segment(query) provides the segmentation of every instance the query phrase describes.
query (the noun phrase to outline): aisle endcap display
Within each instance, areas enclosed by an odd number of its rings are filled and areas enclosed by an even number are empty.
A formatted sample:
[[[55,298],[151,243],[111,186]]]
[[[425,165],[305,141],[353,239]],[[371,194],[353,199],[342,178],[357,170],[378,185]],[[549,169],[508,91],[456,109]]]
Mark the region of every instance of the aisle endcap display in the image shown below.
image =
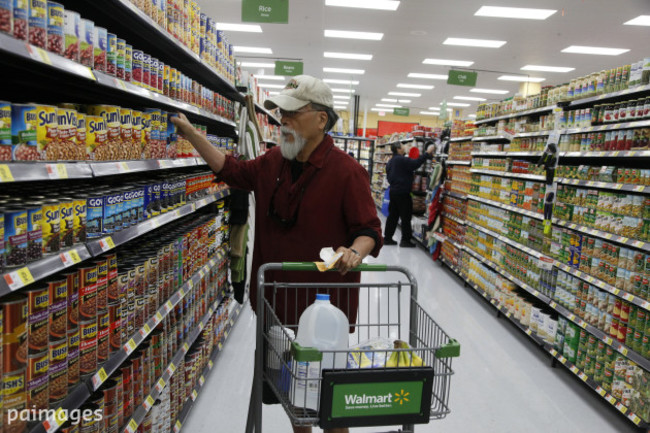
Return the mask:
[[[245,99],[237,90],[234,85],[229,82],[195,53],[162,28],[134,4],[127,0],[108,0],[100,2],[89,2],[82,0],[68,0],[65,5],[77,10],[84,11],[84,16],[94,20],[96,24],[106,28],[110,28],[112,32],[127,40],[131,41],[151,53],[165,59],[170,63],[176,62],[183,65],[185,73],[208,85],[220,94],[233,101],[244,103]],[[105,12],[110,9],[110,13]]]
[[[241,312],[243,307],[239,306],[236,306],[229,315],[230,318],[224,334],[223,341],[219,343],[214,350],[208,363],[200,375],[198,383],[191,392],[190,397],[186,402],[177,418],[173,424],[173,433],[178,433],[182,428],[194,406],[196,400],[200,394],[207,376],[209,375],[214,367],[214,364],[223,350],[224,344],[227,342],[229,334],[233,327]]]

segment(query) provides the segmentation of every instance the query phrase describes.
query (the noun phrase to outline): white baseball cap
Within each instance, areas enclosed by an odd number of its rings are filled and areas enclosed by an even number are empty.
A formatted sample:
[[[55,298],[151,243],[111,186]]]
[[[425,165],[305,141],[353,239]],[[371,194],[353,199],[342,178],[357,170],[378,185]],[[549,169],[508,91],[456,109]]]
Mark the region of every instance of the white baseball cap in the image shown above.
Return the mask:
[[[274,109],[278,107],[287,111],[295,111],[311,103],[319,104],[333,109],[333,95],[329,86],[319,79],[308,75],[300,75],[292,78],[278,95],[271,97],[264,102],[265,109]]]

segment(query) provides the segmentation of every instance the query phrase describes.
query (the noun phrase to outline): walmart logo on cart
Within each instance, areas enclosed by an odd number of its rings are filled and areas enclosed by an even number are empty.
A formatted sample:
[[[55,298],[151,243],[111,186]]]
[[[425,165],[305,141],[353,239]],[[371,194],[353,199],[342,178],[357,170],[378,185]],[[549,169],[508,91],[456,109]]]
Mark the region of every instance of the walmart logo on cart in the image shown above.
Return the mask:
[[[363,416],[377,416],[407,414],[419,414],[421,410],[423,391],[423,381],[405,381],[403,382],[375,382],[334,385],[332,396],[332,418]]]
[[[394,403],[401,405],[410,401],[409,397],[410,393],[406,391],[402,388],[399,393],[388,393],[384,395],[350,394],[344,396],[346,405],[351,406],[357,406],[361,405],[375,407],[391,407],[393,403],[393,395],[395,398]]]

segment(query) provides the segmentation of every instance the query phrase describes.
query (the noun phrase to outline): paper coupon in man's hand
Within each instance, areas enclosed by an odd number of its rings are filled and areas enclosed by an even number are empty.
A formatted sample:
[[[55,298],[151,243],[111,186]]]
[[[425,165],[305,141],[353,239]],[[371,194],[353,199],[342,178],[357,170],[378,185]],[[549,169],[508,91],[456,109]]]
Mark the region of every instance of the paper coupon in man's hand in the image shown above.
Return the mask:
[[[315,262],[316,265],[319,271],[323,272],[333,268],[341,257],[343,253],[335,253],[332,247],[327,247],[320,250],[320,257],[324,262]]]

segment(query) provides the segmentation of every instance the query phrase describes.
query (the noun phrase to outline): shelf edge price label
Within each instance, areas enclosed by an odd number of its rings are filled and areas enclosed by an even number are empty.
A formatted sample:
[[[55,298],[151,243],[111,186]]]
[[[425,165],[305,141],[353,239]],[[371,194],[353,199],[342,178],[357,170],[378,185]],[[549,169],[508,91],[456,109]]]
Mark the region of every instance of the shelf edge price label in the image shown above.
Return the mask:
[[[214,364],[212,360],[209,360],[208,364],[210,371],[213,368]]]
[[[597,385],[596,391],[603,397],[605,397],[606,393],[606,392],[602,387],[598,386]]]
[[[172,300],[168,300],[166,304],[165,305],[166,309],[169,311],[171,311],[173,309],[173,305],[171,301]]]
[[[532,335],[532,331],[530,328],[526,330],[526,334],[530,336]]]
[[[81,259],[78,252],[76,250],[72,250],[64,253],[60,253],[59,256],[62,262],[65,267],[69,267],[82,261],[81,260]]]
[[[150,326],[146,323],[143,325],[143,329],[145,333],[145,334],[149,334],[151,331],[151,330]]]
[[[160,393],[165,386],[166,384],[165,382],[161,377],[157,382],[155,386],[155,389]]]
[[[627,407],[625,407],[622,403],[618,402],[615,405],[615,406],[618,410],[624,414],[627,412]]]
[[[199,382],[200,386],[203,386],[205,382],[205,379],[203,375],[201,375],[199,379]]]
[[[220,351],[221,351],[223,347],[223,345],[220,341],[218,344],[218,347]]]
[[[138,428],[138,423],[133,419],[131,419],[128,424],[126,429],[124,430],[131,432],[129,433],[134,433]]]
[[[58,408],[50,419],[46,420],[43,424],[47,433],[52,433],[57,430],[63,424],[67,421],[67,414],[65,410],[61,408]]]
[[[159,312],[157,312],[155,316],[155,318],[156,324],[157,324],[161,322],[163,318],[161,313]]]
[[[126,162],[115,162],[117,170],[120,173],[125,173],[129,171],[128,163]]]
[[[174,433],[178,433],[181,429],[182,425],[180,422],[181,421],[176,421],[175,425],[174,426]]]
[[[198,396],[198,394],[196,390],[193,390],[191,396],[192,400],[195,401]]]
[[[115,246],[113,239],[109,236],[107,237],[99,240],[99,244],[101,249],[105,252],[116,247]]]
[[[46,164],[46,169],[49,179],[67,179],[68,177],[67,169],[65,164]]]
[[[588,377],[585,373],[581,372],[579,372],[578,377],[579,375],[580,379],[586,382],[588,378]]]
[[[92,381],[94,388],[95,389],[99,388],[100,385],[108,379],[108,375],[103,367],[93,376]]]
[[[14,291],[20,288],[30,284],[35,281],[28,267],[24,267],[22,268],[4,275],[5,280],[11,290]]]
[[[144,405],[143,405],[147,411],[154,405],[154,401],[150,394],[149,394],[145,400]]]
[[[0,164],[0,182],[13,182],[14,178],[11,172],[10,167],[5,164]]]
[[[189,349],[189,346],[187,342],[186,341],[183,345],[184,352],[187,353]]]
[[[620,353],[621,353],[625,356],[629,355],[628,354],[628,349],[625,347],[620,347],[619,349]]]
[[[131,339],[124,345],[124,349],[127,354],[128,355],[132,353],[135,349],[137,346],[134,340],[132,339]]]

